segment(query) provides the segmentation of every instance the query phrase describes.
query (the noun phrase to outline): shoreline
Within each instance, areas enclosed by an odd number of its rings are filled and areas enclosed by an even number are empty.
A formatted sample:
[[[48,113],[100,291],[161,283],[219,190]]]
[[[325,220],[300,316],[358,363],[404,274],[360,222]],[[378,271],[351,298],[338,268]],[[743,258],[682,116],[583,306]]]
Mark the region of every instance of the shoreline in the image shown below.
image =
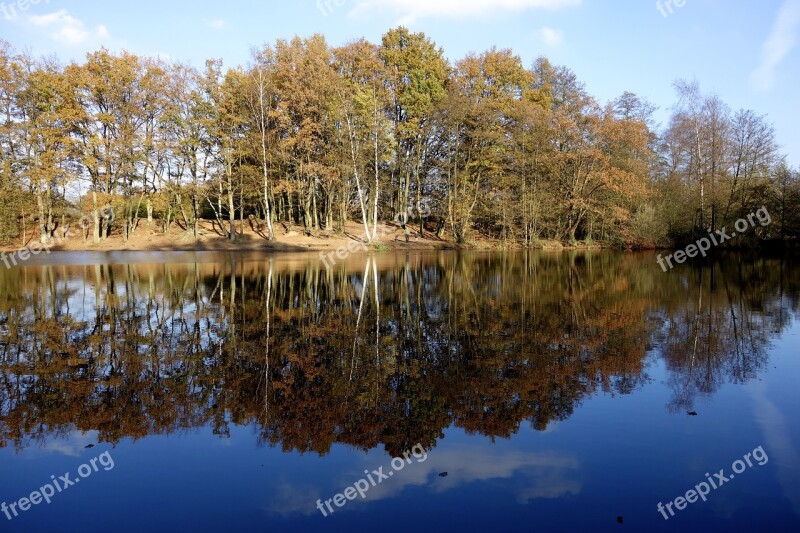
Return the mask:
[[[54,245],[49,247],[49,251],[43,251],[37,241],[32,241],[26,246],[15,247],[7,245],[0,245],[0,253],[13,254],[39,247],[38,254],[98,252],[262,252],[297,253],[334,252],[341,246],[336,243],[321,242],[313,244],[295,244],[288,242],[212,242],[200,240],[192,243],[168,245],[158,244],[143,246],[134,246],[111,239],[97,244],[90,242],[67,246]],[[449,241],[431,241],[427,239],[420,239],[416,242],[412,239],[409,243],[380,241],[367,246],[356,240],[349,241],[359,244],[356,252],[444,251],[543,251],[547,252],[570,251],[650,251],[656,248],[626,248],[596,244],[586,245],[550,244],[527,247],[517,244],[485,243],[459,244]]]
[[[43,247],[35,233],[31,233],[25,244],[0,243],[0,252],[9,255],[27,251],[30,255],[49,254],[57,252],[225,252],[335,252],[341,249],[348,249],[349,253],[372,251],[425,251],[448,250],[483,251],[524,250],[558,251],[567,250],[619,250],[620,246],[608,246],[601,243],[581,243],[571,245],[555,241],[542,241],[535,246],[526,247],[516,243],[506,243],[477,235],[467,244],[458,244],[446,236],[438,237],[433,233],[426,230],[421,238],[417,228],[413,228],[409,242],[405,242],[405,237],[402,228],[393,224],[379,224],[378,231],[379,238],[370,244],[364,243],[364,227],[361,223],[348,222],[343,232],[322,231],[313,236],[304,234],[300,228],[276,225],[275,239],[269,242],[264,235],[246,226],[235,242],[230,241],[210,223],[204,220],[200,227],[200,236],[196,238],[177,226],[166,234],[151,227],[141,226],[126,242],[121,235],[114,234],[97,243],[80,235],[70,234],[62,238],[57,231],[50,244]]]

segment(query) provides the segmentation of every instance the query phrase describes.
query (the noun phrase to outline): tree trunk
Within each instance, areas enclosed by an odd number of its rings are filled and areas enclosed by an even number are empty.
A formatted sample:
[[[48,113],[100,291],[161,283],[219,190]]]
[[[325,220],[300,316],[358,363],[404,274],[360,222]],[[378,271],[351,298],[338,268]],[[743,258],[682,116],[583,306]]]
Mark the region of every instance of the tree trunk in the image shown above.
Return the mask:
[[[100,219],[98,207],[97,202],[97,196],[96,191],[92,191],[92,207],[93,229],[93,243],[99,243],[101,235]]]

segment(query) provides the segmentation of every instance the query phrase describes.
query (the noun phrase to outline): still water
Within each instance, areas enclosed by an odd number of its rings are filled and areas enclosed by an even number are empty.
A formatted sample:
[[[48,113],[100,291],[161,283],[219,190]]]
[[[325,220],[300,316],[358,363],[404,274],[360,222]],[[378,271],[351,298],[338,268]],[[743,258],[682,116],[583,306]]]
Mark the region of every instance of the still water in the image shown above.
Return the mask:
[[[0,527],[4,531],[624,531],[800,531],[800,323],[800,276],[797,258],[730,255],[663,273],[650,253],[445,253],[357,255],[326,269],[318,255],[175,253],[62,254],[0,272]]]

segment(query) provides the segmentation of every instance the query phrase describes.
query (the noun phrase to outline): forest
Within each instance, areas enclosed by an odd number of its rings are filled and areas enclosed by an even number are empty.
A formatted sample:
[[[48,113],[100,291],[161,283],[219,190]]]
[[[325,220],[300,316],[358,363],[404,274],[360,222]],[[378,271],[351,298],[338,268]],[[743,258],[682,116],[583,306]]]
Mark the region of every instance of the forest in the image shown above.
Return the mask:
[[[748,236],[748,242],[793,241],[800,233],[800,172],[787,164],[769,119],[752,110],[734,110],[693,81],[677,80],[667,125],[655,123],[656,105],[628,91],[608,103],[593,98],[572,70],[540,57],[528,68],[512,50],[493,49],[452,62],[429,36],[400,27],[385,34],[378,45],[362,39],[332,48],[321,35],[281,39],[254,50],[248,65],[228,68],[219,59],[208,60],[203,68],[104,49],[88,54],[83,62],[64,64],[56,57],[35,58],[0,40],[0,242],[24,244],[33,238],[47,244],[78,219],[85,221],[84,239],[95,244],[114,234],[126,241],[137,231],[168,232],[178,227],[187,238],[198,238],[203,220],[212,220],[227,240],[236,241],[255,220],[266,242],[280,238],[276,227],[294,228],[312,237],[342,231],[349,220],[362,225],[365,241],[375,241],[380,222],[399,218],[421,233],[426,226],[452,242],[467,246],[479,237],[514,246],[536,247],[545,241],[584,242],[633,247],[669,247],[728,224],[765,206],[774,222]]]

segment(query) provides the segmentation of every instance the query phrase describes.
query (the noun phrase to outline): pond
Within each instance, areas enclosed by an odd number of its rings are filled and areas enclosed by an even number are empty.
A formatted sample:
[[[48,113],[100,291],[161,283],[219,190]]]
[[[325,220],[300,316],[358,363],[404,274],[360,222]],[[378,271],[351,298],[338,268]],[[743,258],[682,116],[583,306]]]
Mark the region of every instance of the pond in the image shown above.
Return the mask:
[[[0,525],[6,531],[53,531],[62,529],[240,531],[454,531],[800,530],[800,397],[797,383],[800,372],[800,278],[795,257],[728,254],[662,272],[653,253],[592,252],[427,252],[363,254],[324,262],[318,254],[293,255],[194,253],[55,253],[0,272]]]

